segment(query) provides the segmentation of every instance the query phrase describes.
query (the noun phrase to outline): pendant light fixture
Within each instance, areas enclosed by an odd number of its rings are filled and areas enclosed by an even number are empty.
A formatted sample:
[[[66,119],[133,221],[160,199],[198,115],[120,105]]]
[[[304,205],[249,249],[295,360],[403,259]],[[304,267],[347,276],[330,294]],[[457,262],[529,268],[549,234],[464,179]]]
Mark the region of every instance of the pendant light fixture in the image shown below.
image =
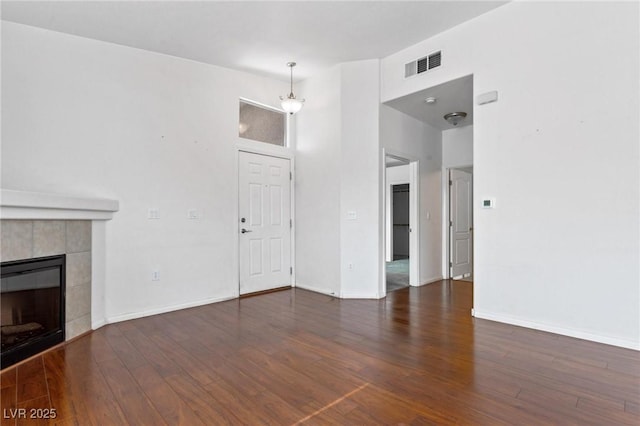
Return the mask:
[[[300,111],[303,105],[304,99],[297,99],[293,92],[293,69],[296,65],[296,62],[288,62],[287,65],[290,69],[290,93],[286,97],[280,96],[282,109],[286,112],[292,115]]]

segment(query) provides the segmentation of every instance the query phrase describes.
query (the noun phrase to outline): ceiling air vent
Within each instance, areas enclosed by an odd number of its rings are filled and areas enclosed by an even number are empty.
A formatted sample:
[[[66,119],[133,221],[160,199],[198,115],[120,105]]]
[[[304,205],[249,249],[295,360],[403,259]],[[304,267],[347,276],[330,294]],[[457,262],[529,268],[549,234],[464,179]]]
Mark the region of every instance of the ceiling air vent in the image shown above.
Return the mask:
[[[428,70],[429,69],[428,64],[428,59],[426,56],[425,58],[419,59],[417,62],[417,73],[419,74],[424,72]]]
[[[432,54],[428,56],[428,70],[432,69],[441,65],[441,51]]]
[[[441,51],[438,51],[429,55],[411,62],[405,64],[405,78],[428,71],[441,65]]]

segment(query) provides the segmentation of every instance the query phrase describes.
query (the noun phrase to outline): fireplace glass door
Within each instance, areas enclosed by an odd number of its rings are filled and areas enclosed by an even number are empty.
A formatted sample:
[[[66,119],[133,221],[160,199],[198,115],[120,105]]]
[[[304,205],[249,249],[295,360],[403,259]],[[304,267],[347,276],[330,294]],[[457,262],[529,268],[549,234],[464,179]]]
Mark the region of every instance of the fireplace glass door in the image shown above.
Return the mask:
[[[35,354],[64,340],[64,293],[65,255],[3,263],[1,269],[0,335],[1,339],[2,368]]]

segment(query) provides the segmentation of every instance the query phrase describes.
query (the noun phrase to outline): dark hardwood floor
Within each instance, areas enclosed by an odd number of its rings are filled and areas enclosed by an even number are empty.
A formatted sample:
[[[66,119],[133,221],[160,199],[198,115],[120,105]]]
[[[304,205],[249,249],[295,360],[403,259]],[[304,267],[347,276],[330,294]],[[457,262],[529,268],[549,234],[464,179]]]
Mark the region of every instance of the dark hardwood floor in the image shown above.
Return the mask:
[[[8,418],[17,408],[36,409],[56,408],[56,420],[40,420],[41,424],[82,425],[221,425],[225,424],[280,425],[506,424],[511,425],[561,424],[640,425],[640,352],[632,351],[470,317],[472,283],[445,281],[422,287],[397,290],[382,300],[341,300],[308,291],[294,289],[200,307],[110,325],[2,373],[2,425],[39,424],[37,420]]]

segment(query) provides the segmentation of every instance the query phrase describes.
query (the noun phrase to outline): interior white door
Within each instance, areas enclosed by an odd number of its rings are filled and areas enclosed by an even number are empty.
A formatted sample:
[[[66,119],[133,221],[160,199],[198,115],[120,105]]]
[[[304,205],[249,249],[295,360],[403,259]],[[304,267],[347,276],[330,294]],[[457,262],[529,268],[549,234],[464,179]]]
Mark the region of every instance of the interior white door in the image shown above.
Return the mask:
[[[472,237],[473,233],[472,196],[472,174],[461,170],[452,169],[450,172],[450,257],[451,277],[454,277],[472,273],[472,258],[473,244]]]
[[[239,152],[239,241],[240,295],[291,285],[291,229],[290,160],[245,152]]]

